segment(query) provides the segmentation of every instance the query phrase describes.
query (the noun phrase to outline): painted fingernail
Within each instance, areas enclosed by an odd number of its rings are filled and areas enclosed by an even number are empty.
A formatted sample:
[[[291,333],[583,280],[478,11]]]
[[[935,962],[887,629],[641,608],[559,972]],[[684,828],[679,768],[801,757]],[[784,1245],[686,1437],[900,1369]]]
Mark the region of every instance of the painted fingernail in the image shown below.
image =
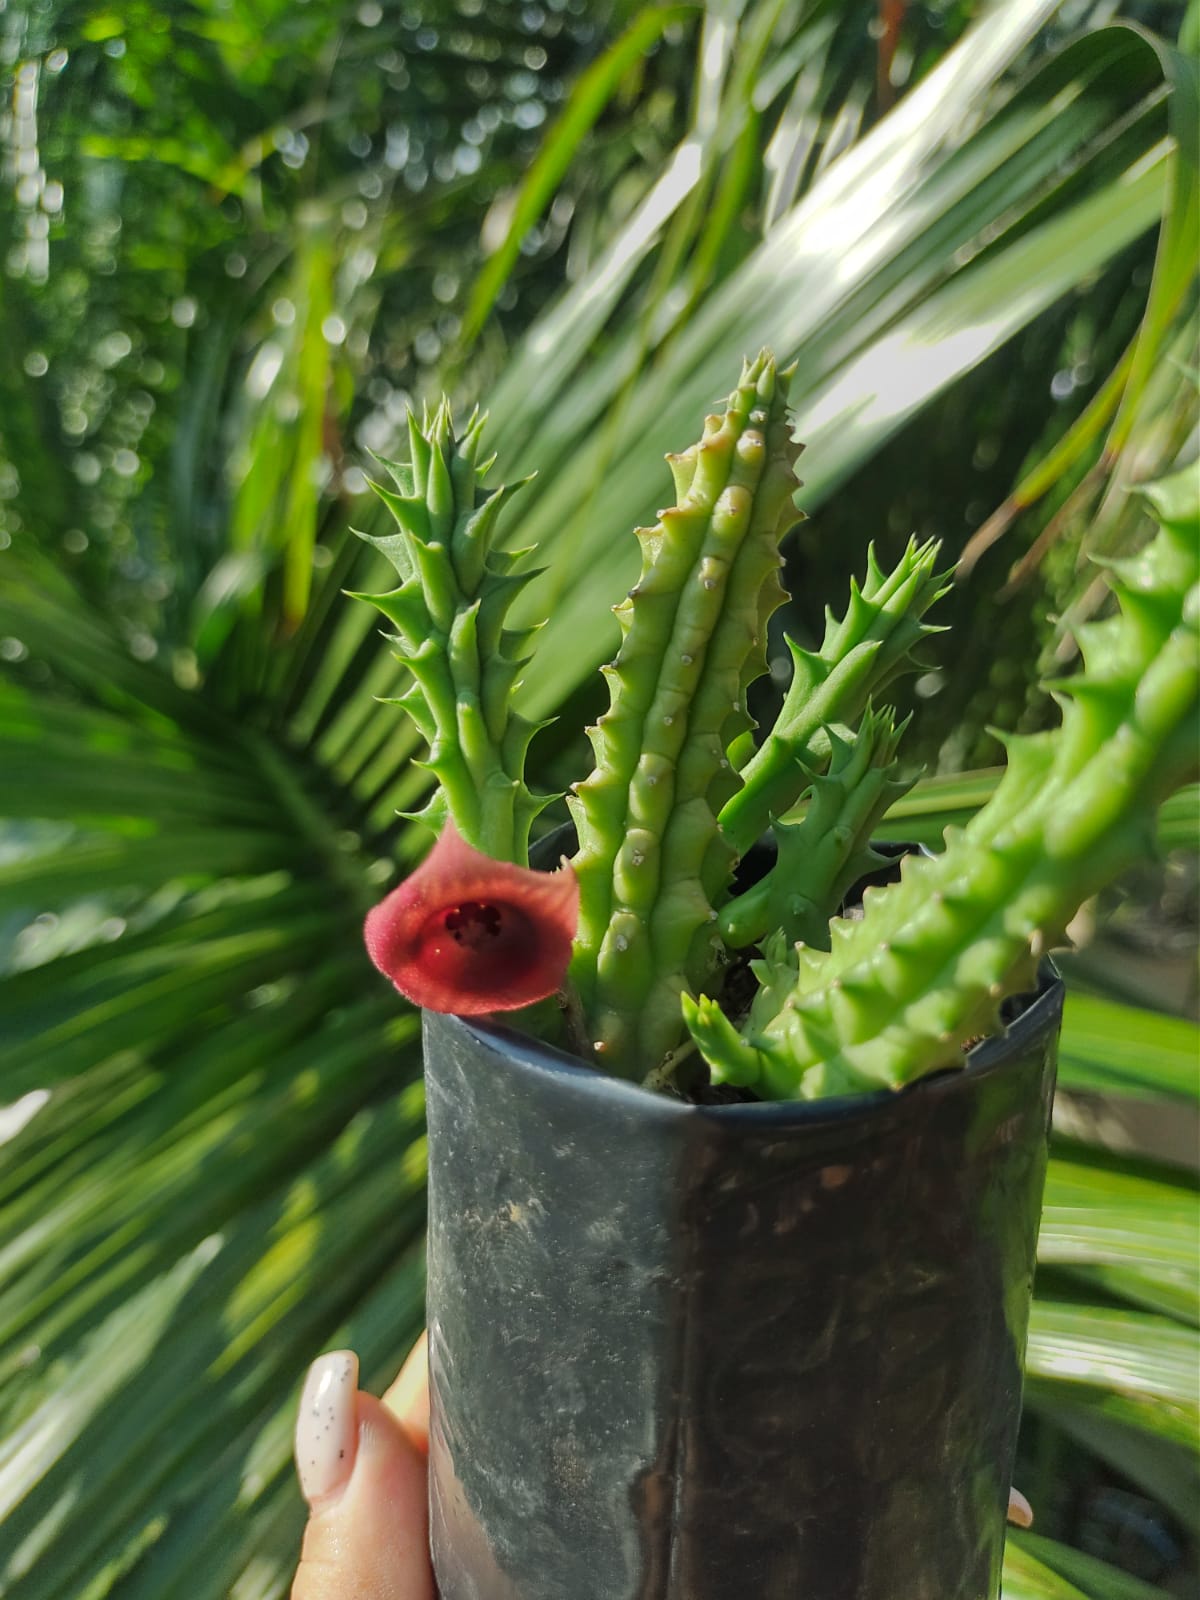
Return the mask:
[[[1033,1522],[1033,1512],[1029,1502],[1019,1490],[1011,1487],[1010,1492],[1007,1519],[1009,1523],[1021,1528],[1029,1528]]]
[[[356,1395],[359,1368],[357,1356],[349,1350],[324,1354],[311,1365],[303,1388],[295,1430],[295,1456],[302,1493],[310,1504],[337,1493],[347,1483],[353,1466],[357,1440]]]

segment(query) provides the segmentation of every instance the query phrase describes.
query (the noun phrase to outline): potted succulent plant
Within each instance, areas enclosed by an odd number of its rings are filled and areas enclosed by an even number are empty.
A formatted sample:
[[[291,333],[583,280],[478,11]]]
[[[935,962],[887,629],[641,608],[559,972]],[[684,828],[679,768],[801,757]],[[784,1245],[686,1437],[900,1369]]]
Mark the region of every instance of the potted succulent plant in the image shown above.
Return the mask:
[[[526,787],[525,755],[536,728],[511,706],[530,630],[506,627],[509,605],[535,574],[496,534],[511,489],[484,490],[480,416],[455,437],[448,405],[410,427],[411,458],[380,491],[398,531],[374,542],[398,568],[399,586],[368,598],[388,617],[412,683],[401,702],[430,746],[432,854],[367,920],[371,958],[426,1013],[432,1541],[443,1600],[898,1600],[992,1600],[998,1589],[1062,990],[1040,959],[1080,904],[1137,852],[1159,801],[1196,766],[1198,525],[1194,487],[1177,479],[1152,493],[1160,534],[1114,573],[1118,614],[1082,632],[1083,673],[1056,686],[1064,716],[1056,732],[1008,740],[1008,769],[991,801],[935,855],[889,858],[871,847],[872,830],[903,787],[887,685],[910,665],[942,586],[935,546],[911,544],[890,573],[874,560],[815,652],[792,645],[793,677],[773,728],[756,739],[745,692],[765,667],[766,623],[781,601],[779,542],[798,514],[786,376],[764,352],[691,448],[669,458],[677,499],[639,534],[642,573],[616,611],[624,639],[607,675],[611,703],[590,733],[596,763],[568,798],[573,824],[539,847],[549,872],[529,867],[530,826],[549,800]]]

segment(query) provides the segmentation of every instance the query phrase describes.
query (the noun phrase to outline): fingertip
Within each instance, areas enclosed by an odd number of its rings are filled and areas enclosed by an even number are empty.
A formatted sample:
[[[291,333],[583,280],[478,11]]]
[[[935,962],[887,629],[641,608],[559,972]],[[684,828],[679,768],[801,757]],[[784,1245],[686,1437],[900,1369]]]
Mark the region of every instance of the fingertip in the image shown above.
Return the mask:
[[[1024,1495],[1014,1487],[1010,1489],[1007,1519],[1010,1524],[1019,1528],[1028,1528],[1032,1526],[1034,1520],[1032,1507]]]
[[[421,1451],[416,1448],[406,1429],[381,1399],[361,1392],[358,1398],[358,1415],[359,1419],[358,1454],[351,1480],[351,1488],[361,1468],[364,1477],[376,1482],[386,1478],[392,1490],[403,1497],[403,1508],[419,1507],[421,1518],[425,1518],[427,1507],[427,1463]]]
[[[428,1548],[427,1476],[425,1461],[393,1414],[374,1396],[360,1392],[356,1396],[357,1438],[353,1466],[346,1486],[335,1499],[314,1505],[304,1536],[302,1558],[292,1591],[292,1600],[349,1600],[356,1595],[403,1595],[406,1600],[433,1600],[434,1591]]]
[[[403,1430],[413,1446],[425,1456],[428,1452],[429,1430],[429,1401],[427,1333],[423,1331],[405,1361],[400,1373],[384,1395],[383,1403]]]

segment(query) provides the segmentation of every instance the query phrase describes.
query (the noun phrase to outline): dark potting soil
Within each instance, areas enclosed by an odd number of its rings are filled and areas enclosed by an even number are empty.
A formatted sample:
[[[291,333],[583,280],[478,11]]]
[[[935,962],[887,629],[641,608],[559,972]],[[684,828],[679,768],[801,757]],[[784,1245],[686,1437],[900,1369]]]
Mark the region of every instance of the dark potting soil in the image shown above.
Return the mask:
[[[687,1103],[708,1106],[717,1106],[731,1104],[746,1104],[759,1102],[762,1098],[748,1088],[730,1084],[705,1084],[693,1087],[683,1098]]]

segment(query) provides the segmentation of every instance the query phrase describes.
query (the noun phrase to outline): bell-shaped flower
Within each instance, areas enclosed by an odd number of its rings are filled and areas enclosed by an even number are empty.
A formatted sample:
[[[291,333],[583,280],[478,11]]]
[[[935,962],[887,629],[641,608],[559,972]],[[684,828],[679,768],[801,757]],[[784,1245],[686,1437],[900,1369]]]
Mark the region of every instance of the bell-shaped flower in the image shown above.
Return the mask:
[[[367,915],[364,933],[372,961],[408,999],[426,1009],[463,1016],[519,1009],[554,993],[565,979],[578,919],[580,888],[568,863],[552,874],[493,860],[466,843],[449,821],[423,864]]]

